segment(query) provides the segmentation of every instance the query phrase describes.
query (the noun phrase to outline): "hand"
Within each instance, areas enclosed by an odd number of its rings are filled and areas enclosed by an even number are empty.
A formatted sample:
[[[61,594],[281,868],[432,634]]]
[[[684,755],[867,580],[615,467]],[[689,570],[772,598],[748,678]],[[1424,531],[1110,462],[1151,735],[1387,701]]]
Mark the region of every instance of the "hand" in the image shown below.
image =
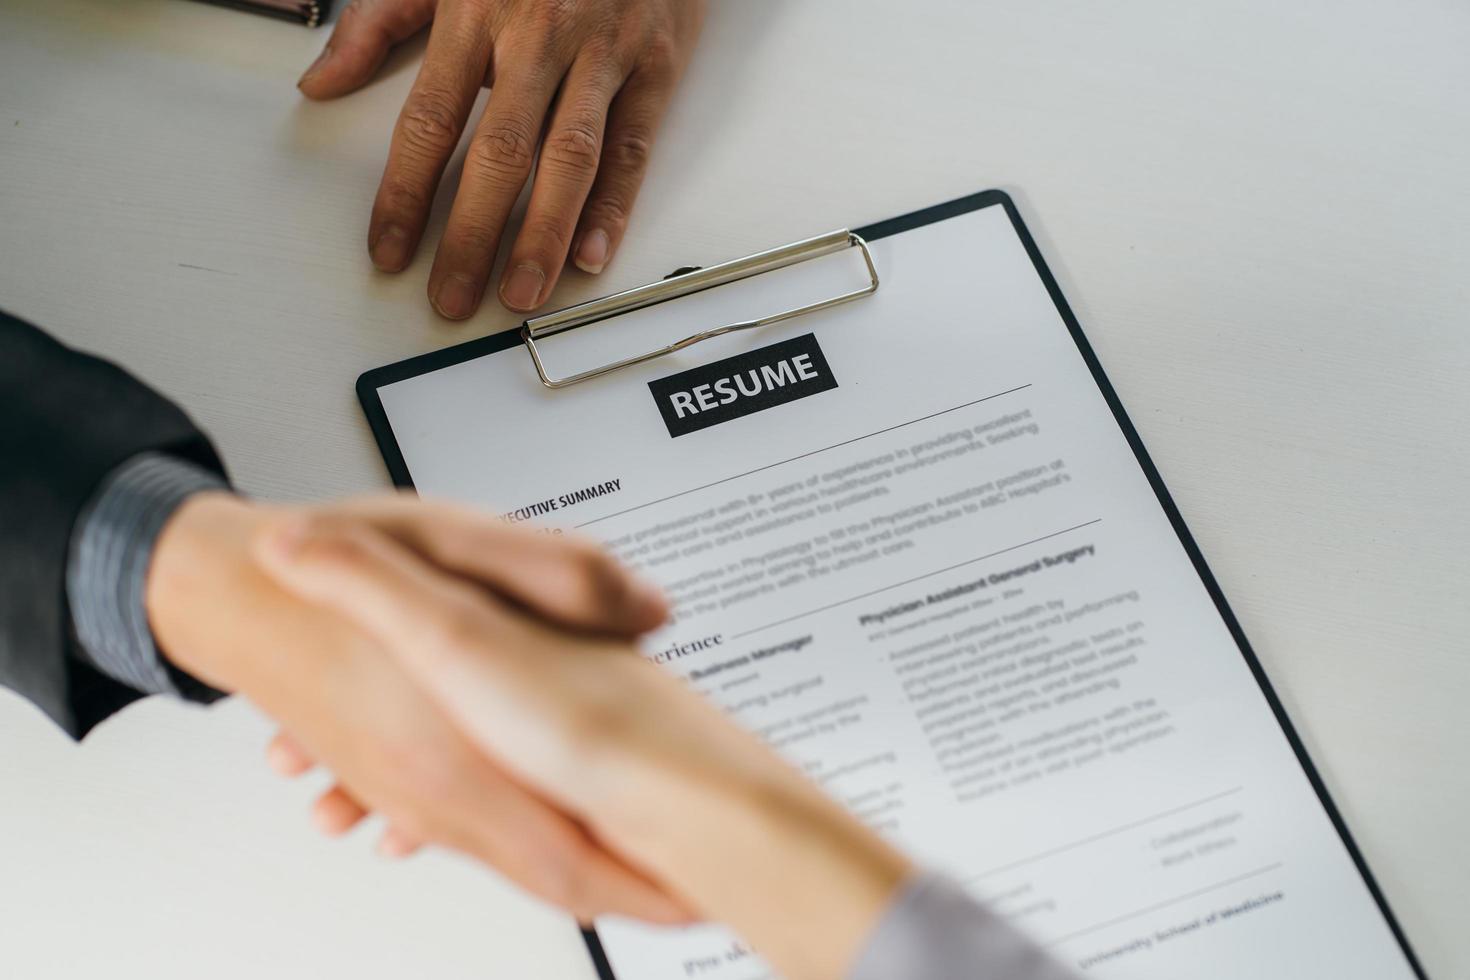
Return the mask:
[[[618,570],[594,548],[568,539],[517,531],[489,519],[403,497],[316,508],[269,508],[223,494],[202,494],[188,500],[168,522],[156,546],[146,589],[149,617],[160,646],[177,665],[210,684],[241,693],[286,727],[307,753],[331,768],[342,784],[326,807],[351,804],[379,810],[407,841],[430,841],[459,849],[499,869],[522,886],[586,919],[611,911],[662,922],[687,921],[687,912],[641,874],[609,854],[578,821],[486,758],[368,637],[346,618],[287,593],[262,574],[249,549],[261,526],[307,512],[327,527],[369,528],[458,576],[501,610],[507,623],[530,619],[529,610],[576,628],[632,635],[663,620],[662,600]]]
[[[599,273],[619,246],[644,173],[655,134],[695,43],[703,15],[703,0],[354,0],[344,11],[323,53],[298,84],[310,98],[333,98],[357,89],[369,80],[392,47],[433,21],[425,60],[396,125],[367,238],[374,265],[392,273],[407,267],[423,233],[437,185],[461,135],[481,85],[492,85],[491,97],[471,139],[461,181],[429,278],[429,296],[436,310],[452,320],[468,317],[478,308],[509,217],[539,151],[537,174],[523,226],[510,252],[499,291],[502,302],[511,310],[530,311],[546,301],[569,254],[584,272]]]
[[[785,977],[836,978],[845,975],[865,939],[910,869],[906,861],[770,751],[677,679],[642,659],[627,639],[577,637],[539,620],[512,616],[471,584],[442,571],[374,528],[294,523],[277,529],[258,551],[263,566],[284,588],[353,622],[378,643],[488,757],[581,822],[614,853],[699,913],[736,927]]]

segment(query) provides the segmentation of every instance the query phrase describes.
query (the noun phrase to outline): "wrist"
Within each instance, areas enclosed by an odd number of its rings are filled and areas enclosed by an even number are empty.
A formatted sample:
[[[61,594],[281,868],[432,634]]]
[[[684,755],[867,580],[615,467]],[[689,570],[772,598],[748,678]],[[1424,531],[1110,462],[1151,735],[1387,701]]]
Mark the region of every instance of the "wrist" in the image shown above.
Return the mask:
[[[698,894],[689,899],[713,918],[732,924],[782,975],[833,980],[846,976],[878,923],[912,872],[910,861],[805,778],[782,768],[791,777],[749,782],[726,795],[722,817],[698,845],[714,859]]]
[[[727,923],[748,940],[782,975],[821,978],[844,976],[879,919],[913,870],[908,860],[755,737],[677,682],[660,674],[661,696],[639,697],[625,691],[624,703],[645,706],[639,717],[660,719],[649,726],[628,720],[597,740],[601,747],[587,758],[584,784],[594,789],[596,803],[584,819],[706,917]]]
[[[172,664],[207,683],[231,691],[242,687],[238,669],[225,655],[236,645],[218,642],[218,629],[225,627],[220,603],[225,596],[245,594],[246,579],[251,573],[248,548],[253,532],[265,518],[265,508],[224,491],[207,491],[192,495],[174,511],[157,537],[147,575],[143,600],[156,645]]]

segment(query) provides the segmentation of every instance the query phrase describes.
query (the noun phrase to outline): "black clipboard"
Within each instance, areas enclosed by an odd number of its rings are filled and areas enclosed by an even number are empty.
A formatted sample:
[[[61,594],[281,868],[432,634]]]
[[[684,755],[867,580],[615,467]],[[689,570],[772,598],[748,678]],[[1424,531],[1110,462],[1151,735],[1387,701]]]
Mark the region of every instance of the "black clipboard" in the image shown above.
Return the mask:
[[[851,234],[870,242],[981,209],[1002,206],[1079,351],[1194,568],[1254,677],[1318,798],[1415,975],[1422,980],[1429,980],[1384,896],[1222,592],[1085,335],[1010,196],[1001,190],[988,190],[854,229]],[[516,328],[366,372],[357,379],[357,394],[395,486],[409,490],[415,486],[378,393],[381,387],[464,362],[523,346],[523,328]],[[582,930],[600,980],[620,980],[615,975],[594,927]]]

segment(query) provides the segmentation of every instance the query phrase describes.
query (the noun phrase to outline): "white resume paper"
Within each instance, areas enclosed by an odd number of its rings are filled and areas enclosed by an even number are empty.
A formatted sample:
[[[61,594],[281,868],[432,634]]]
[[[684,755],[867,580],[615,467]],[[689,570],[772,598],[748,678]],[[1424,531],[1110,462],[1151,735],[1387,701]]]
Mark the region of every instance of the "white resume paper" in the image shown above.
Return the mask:
[[[870,245],[884,282],[872,297],[755,332],[737,334],[558,392],[543,390],[519,346],[382,385],[378,392],[401,457],[421,494],[465,500],[516,521],[589,533],[669,591],[676,620],[647,641],[645,653],[723,706],[864,819],[924,863],[951,876],[1087,975],[1120,980],[1413,980],[1414,972],[1160,499],[1004,207],[995,204],[880,237]],[[606,356],[776,308],[810,284],[801,267],[572,332],[547,359]],[[772,973],[734,937],[716,926],[673,931],[604,920],[597,934],[616,980],[758,980]],[[812,275],[852,285],[851,255]]]

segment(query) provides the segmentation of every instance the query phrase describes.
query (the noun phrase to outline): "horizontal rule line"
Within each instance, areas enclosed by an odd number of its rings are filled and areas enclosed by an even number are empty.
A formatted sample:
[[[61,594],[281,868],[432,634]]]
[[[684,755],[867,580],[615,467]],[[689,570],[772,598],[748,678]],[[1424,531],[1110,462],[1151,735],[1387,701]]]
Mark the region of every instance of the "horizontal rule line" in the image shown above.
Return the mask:
[[[1090,844],[1145,825],[1228,797],[1240,792],[1244,788],[1239,786],[1192,802],[1174,807],[1086,837],[986,870],[970,877],[968,881],[972,883],[987,877],[1007,871]]]
[[[731,639],[737,639],[844,605],[960,568],[1086,527],[1100,523],[1101,517],[1091,520],[961,562],[811,610],[732,635]]]
[[[1276,870],[1282,867],[1282,862],[1276,862],[1256,869],[1160,902],[1078,930],[1049,941],[1047,945],[1052,946],[1059,945],[1088,934],[1181,903]]]
[[[1019,386],[872,432],[845,440],[841,442],[746,471],[587,521],[575,527],[583,528],[687,495],[822,453],[931,419],[1029,388],[1032,384],[1028,383]]]

